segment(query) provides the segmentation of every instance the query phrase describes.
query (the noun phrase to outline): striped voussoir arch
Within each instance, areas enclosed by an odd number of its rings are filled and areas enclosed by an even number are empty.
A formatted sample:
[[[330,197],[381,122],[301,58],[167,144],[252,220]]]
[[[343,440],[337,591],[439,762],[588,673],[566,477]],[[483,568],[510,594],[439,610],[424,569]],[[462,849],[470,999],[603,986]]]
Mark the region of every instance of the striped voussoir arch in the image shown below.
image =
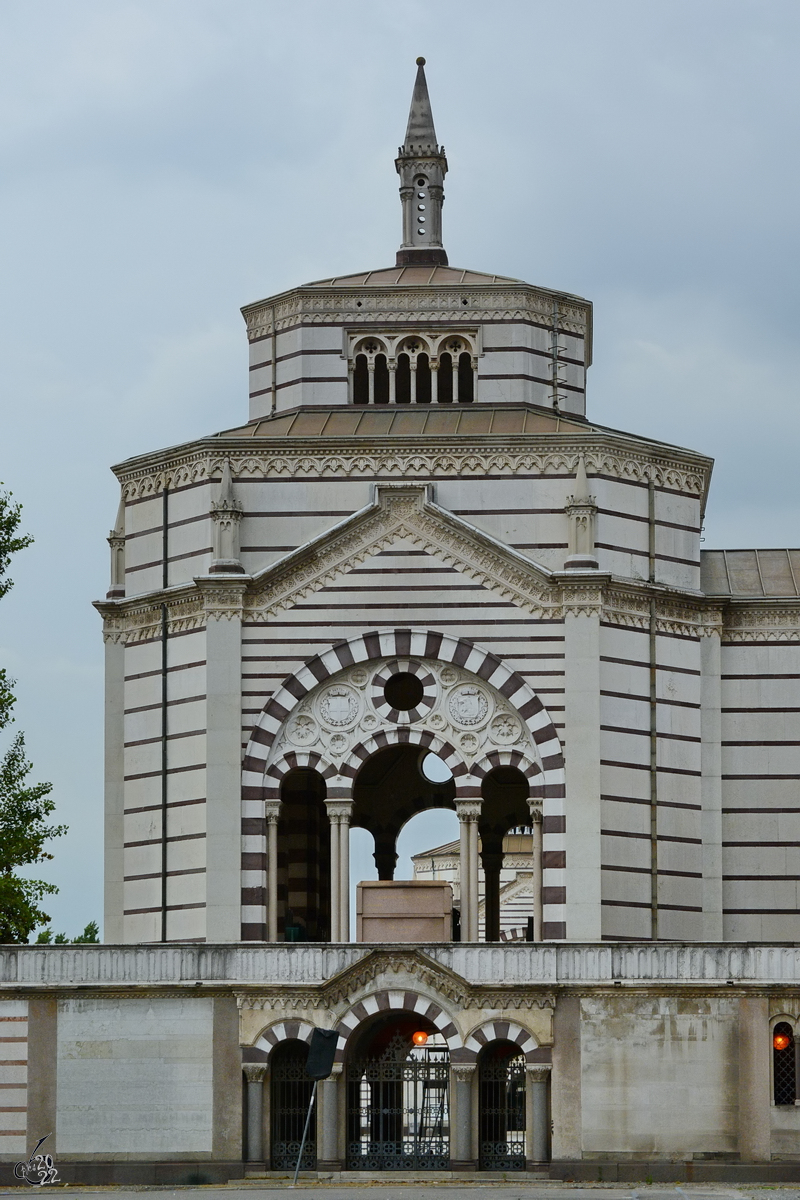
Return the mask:
[[[456,797],[461,799],[460,786],[467,787],[470,776],[469,770],[458,750],[449,743],[430,731],[423,729],[410,730],[404,727],[379,730],[352,748],[340,768],[340,776],[353,781],[364,762],[379,750],[395,745],[408,744],[421,747],[434,753],[446,763],[452,772],[456,783]]]
[[[280,793],[281,783],[286,774],[293,770],[303,768],[316,770],[323,779],[328,780],[337,774],[336,767],[325,759],[315,751],[288,751],[279,758],[272,762],[266,770],[264,778],[264,799],[270,801],[280,801]]]
[[[289,1040],[299,1040],[309,1043],[315,1026],[303,1021],[293,1021],[289,1020],[276,1023],[261,1033],[255,1044],[255,1048],[269,1054],[281,1042]]]
[[[538,1049],[538,1043],[533,1035],[516,1023],[509,1021],[497,1020],[486,1022],[475,1029],[466,1037],[465,1050],[467,1056],[463,1061],[475,1062],[482,1049],[492,1042],[500,1040],[517,1044],[525,1055],[528,1062],[538,1061],[532,1054]]]
[[[541,757],[541,774],[531,778],[531,794],[543,801],[543,939],[565,939],[565,789],[563,756],[559,737],[542,702],[523,678],[494,654],[468,640],[429,630],[396,629],[368,632],[340,643],[313,659],[283,683],[265,705],[251,732],[243,763],[242,790],[243,871],[266,851],[266,832],[263,802],[275,796],[275,779],[266,775],[270,752],[277,735],[289,714],[317,685],[351,666],[380,659],[431,659],[456,665],[491,684],[514,706],[533,739]],[[453,761],[448,764],[456,775],[458,799],[481,799],[481,778],[467,772],[451,747]],[[422,746],[430,736],[430,748],[435,750],[435,738],[423,729],[416,736]],[[243,940],[254,937],[243,930]]]
[[[414,1014],[429,1019],[446,1040],[450,1053],[451,1061],[463,1061],[464,1044],[452,1019],[438,1004],[415,992],[404,990],[391,991],[385,990],[374,993],[355,1004],[340,1018],[335,1027],[340,1034],[334,1061],[340,1064],[344,1059],[348,1040],[357,1027],[366,1019],[379,1013],[401,1012]]]

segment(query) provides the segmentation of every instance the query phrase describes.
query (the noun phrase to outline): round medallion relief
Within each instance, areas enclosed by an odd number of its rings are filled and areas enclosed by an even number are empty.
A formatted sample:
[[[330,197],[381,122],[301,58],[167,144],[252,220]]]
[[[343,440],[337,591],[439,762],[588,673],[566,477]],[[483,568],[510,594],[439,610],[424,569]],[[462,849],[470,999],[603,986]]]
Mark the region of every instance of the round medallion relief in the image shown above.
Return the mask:
[[[457,671],[451,667],[445,667],[439,672],[439,677],[443,685],[450,686],[458,680],[459,676]]]
[[[448,710],[453,721],[462,726],[471,727],[479,725],[484,721],[489,712],[489,698],[481,689],[473,685],[466,684],[459,687],[452,692],[448,700]]]
[[[517,741],[521,732],[521,727],[519,721],[509,714],[500,714],[495,718],[490,727],[490,734],[493,740],[499,744],[507,745]]]
[[[329,743],[329,747],[332,753],[338,756],[342,755],[347,751],[349,744],[348,738],[343,733],[335,733],[330,738]]]
[[[355,723],[358,718],[360,710],[358,695],[348,685],[334,685],[324,691],[318,701],[317,710],[320,719],[326,726],[336,729],[347,727]]]
[[[308,745],[314,742],[318,736],[317,724],[310,715],[301,713],[289,725],[287,732],[289,740],[300,746]]]

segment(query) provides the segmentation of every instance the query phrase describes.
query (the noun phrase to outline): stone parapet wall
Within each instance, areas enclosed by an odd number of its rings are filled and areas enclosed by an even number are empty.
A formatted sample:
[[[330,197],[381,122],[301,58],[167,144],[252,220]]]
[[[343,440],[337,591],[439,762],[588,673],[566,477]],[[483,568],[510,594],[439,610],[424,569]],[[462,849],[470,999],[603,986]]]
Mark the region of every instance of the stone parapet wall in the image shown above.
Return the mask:
[[[710,986],[766,988],[800,986],[800,945],[734,944],[544,944],[455,945],[420,947],[420,954],[472,985],[514,987],[522,985],[564,988],[594,986]],[[278,945],[185,945],[5,947],[0,951],[0,986],[5,992],[21,988],[39,990],[134,985],[157,987],[164,985],[262,985],[266,987],[323,984],[377,953],[387,954],[387,946],[306,944]]]

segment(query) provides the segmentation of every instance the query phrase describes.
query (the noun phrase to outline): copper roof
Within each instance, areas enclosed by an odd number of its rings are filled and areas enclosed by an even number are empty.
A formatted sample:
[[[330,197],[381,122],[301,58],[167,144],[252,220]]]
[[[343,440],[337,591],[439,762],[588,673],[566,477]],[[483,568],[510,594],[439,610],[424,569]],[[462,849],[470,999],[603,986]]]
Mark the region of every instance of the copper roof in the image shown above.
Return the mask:
[[[745,550],[706,550],[701,552],[701,588],[708,595],[728,595],[734,597],[749,597],[800,598],[800,549],[749,549]]]
[[[464,436],[504,435],[591,431],[596,428],[580,418],[521,406],[470,406],[459,407],[373,407],[301,408],[219,433],[218,437],[242,438],[251,437],[337,437],[428,436],[443,437],[460,435]]]

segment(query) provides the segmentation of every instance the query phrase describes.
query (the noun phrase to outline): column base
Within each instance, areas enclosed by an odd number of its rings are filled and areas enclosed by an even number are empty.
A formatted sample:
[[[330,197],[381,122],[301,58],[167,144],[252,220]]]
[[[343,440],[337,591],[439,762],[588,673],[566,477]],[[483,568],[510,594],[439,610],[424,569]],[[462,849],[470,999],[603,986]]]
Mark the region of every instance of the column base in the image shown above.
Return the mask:
[[[457,1160],[451,1159],[449,1168],[451,1171],[468,1172],[473,1172],[477,1171],[477,1166],[474,1160]]]
[[[341,1160],[326,1160],[318,1159],[316,1169],[319,1171],[334,1171],[338,1172],[342,1170],[343,1165]]]

